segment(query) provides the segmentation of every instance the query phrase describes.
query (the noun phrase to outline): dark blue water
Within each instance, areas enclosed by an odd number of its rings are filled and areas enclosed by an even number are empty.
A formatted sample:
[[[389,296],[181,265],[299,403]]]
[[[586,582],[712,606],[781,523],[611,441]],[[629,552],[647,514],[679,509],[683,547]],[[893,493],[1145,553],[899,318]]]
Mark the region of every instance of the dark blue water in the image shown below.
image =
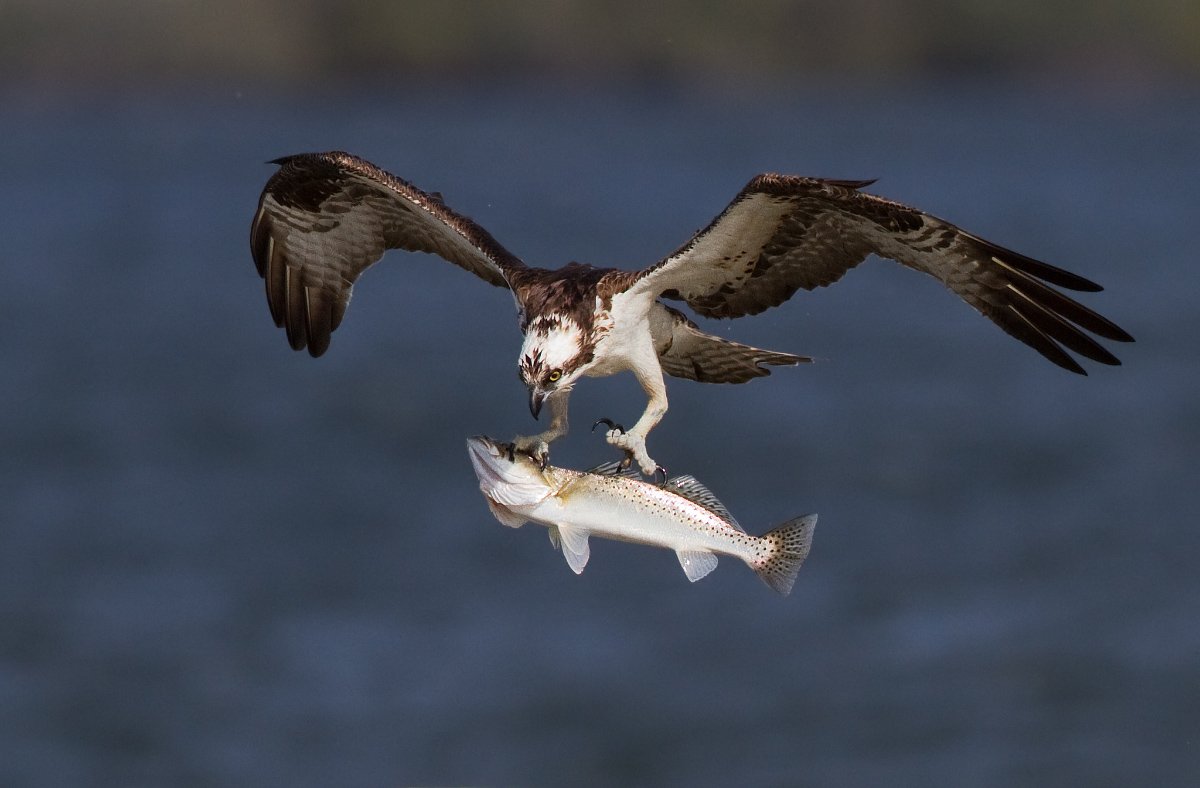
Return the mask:
[[[1195,493],[1200,456],[1200,322],[1195,232],[1200,211],[1200,101],[1195,93],[1110,97],[957,89],[751,97],[484,89],[291,98],[230,85],[201,93],[59,103],[9,95],[4,112],[0,318],[0,784],[17,785],[759,784],[1183,785],[1200,773],[1200,578]],[[733,559],[693,586],[668,552],[598,541],[585,574],[574,577],[541,528],[503,529],[484,508],[463,445],[474,432],[505,436],[534,429],[514,367],[519,340],[510,297],[431,257],[395,255],[366,276],[326,358],[294,354],[271,322],[246,241],[256,199],[276,155],[336,147],[352,150],[447,198],[529,262],[643,265],[676,248],[759,170],[880,180],[874,189],[1107,285],[1085,301],[1132,331],[1139,344],[1117,348],[1126,366],[1072,377],[1014,342],[925,277],[873,260],[835,286],[758,317],[714,327],[740,340],[825,359],[739,388],[670,381],[671,411],[649,443],[656,460],[705,480],[753,533],[810,510],[821,513],[813,551],[790,598],[779,599]],[[586,425],[601,415],[631,422],[645,402],[629,376],[583,383],[573,399],[575,431],[555,447],[556,463],[583,467],[612,456]]]

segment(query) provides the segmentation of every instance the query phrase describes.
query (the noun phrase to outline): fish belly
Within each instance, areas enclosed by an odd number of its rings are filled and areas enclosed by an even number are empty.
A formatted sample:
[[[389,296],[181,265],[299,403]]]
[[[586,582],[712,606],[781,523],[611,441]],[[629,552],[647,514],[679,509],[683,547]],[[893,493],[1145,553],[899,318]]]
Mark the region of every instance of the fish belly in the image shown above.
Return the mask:
[[[613,490],[575,491],[562,497],[553,496],[537,507],[537,519],[547,525],[564,526],[609,539],[657,546],[677,551],[707,551],[735,556],[745,560],[753,553],[752,537],[732,528],[703,508],[664,493],[658,500],[653,494],[645,498],[634,494],[638,488],[617,488]]]

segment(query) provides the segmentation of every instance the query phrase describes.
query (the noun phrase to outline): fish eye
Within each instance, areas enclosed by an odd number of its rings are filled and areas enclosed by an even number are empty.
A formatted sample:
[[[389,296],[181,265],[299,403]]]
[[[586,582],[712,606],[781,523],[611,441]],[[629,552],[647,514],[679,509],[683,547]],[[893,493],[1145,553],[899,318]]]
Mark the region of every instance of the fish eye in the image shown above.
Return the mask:
[[[548,378],[549,382],[555,382],[559,380],[562,375],[562,370],[556,369],[549,373]]]

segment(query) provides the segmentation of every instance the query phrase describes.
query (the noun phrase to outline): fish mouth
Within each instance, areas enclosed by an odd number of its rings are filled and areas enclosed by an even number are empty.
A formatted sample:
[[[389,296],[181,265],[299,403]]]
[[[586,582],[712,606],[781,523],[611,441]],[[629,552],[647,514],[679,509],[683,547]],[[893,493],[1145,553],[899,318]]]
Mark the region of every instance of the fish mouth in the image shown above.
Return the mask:
[[[480,487],[485,493],[511,483],[522,476],[520,463],[516,458],[511,444],[500,442],[483,435],[477,435],[467,440],[470,459],[480,483]],[[520,453],[521,458],[528,456]]]
[[[504,481],[503,466],[509,462],[497,442],[483,435],[478,435],[468,439],[467,443],[469,455],[472,465],[479,480],[481,489],[485,491],[493,488]]]
[[[497,451],[499,443],[484,435],[477,435],[467,439],[468,448],[473,452],[480,451]]]
[[[527,455],[520,455],[522,459],[510,459],[510,446],[479,434],[467,440],[469,456],[478,480],[481,492],[496,503],[506,506],[520,506],[536,504],[551,493],[551,489]]]

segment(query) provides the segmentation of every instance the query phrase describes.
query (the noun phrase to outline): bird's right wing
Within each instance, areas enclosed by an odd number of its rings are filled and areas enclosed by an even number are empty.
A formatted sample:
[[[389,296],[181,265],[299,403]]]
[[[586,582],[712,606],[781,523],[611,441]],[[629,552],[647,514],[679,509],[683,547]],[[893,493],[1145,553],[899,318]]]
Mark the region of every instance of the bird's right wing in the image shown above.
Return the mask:
[[[787,301],[798,290],[829,286],[873,253],[934,277],[1010,335],[1034,348],[1055,364],[1082,375],[1086,372],[1063,348],[1104,364],[1120,364],[1116,357],[1087,334],[1122,342],[1133,340],[1122,328],[1051,287],[1095,292],[1102,288],[1082,277],[1000,247],[920,210],[858,191],[870,181],[839,181],[766,174],[753,178],[722,213],[678,251],[643,272],[633,287],[652,295],[682,300],[704,317],[731,318],[758,313]]]
[[[446,207],[439,195],[427,193],[364,160],[343,152],[292,155],[271,162],[281,166],[264,187],[251,230],[251,249],[259,274],[264,278],[271,314],[277,326],[285,327],[292,349],[307,349],[313,357],[324,353],[348,306],[354,281],[389,249],[434,253],[496,286],[509,287],[509,275],[526,267],[478,224]]]

